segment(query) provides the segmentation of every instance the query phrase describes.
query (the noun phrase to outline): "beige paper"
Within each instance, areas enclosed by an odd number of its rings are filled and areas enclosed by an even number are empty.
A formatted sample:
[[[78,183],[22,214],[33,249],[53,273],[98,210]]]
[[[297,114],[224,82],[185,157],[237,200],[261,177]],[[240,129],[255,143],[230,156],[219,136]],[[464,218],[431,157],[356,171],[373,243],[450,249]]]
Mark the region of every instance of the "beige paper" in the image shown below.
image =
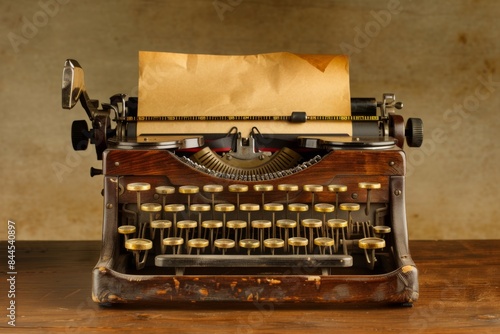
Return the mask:
[[[237,56],[201,55],[152,52],[139,52],[139,117],[180,116],[288,116],[294,111],[304,111],[309,116],[350,116],[350,100],[348,62],[347,56],[325,55],[304,56],[287,53],[277,53]],[[235,125],[245,138],[255,125],[262,134],[337,134],[344,133],[352,135],[352,124],[348,121],[308,121],[304,123],[290,123],[286,121],[166,121],[138,121],[137,134],[181,134],[226,133]]]

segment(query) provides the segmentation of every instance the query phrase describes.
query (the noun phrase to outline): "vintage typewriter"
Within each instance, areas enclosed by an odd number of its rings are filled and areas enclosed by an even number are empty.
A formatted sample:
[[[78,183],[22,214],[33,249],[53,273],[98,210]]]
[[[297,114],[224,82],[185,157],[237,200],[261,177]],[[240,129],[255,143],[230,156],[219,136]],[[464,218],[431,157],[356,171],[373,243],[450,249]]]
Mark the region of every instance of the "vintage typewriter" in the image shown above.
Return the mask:
[[[384,94],[380,103],[373,98],[351,98],[352,137],[340,134],[296,135],[267,134],[254,127],[247,137],[234,130],[224,133],[176,135],[160,134],[138,137],[135,130],[138,122],[138,98],[117,94],[107,104],[90,99],[85,88],[82,69],[76,60],[67,60],[63,70],[62,107],[71,110],[79,100],[91,123],[90,129],[85,120],[74,120],[71,131],[74,150],[86,149],[89,142],[95,145],[98,160],[102,160],[102,169],[91,168],[91,176],[103,174],[103,237],[100,258],[93,271],[93,300],[101,304],[141,302],[156,303],[216,301],[235,302],[289,302],[358,303],[371,302],[410,305],[418,299],[418,273],[408,247],[405,205],[405,153],[402,146],[419,147],[423,141],[422,120],[410,117],[406,122],[394,112],[402,107],[393,94]],[[280,122],[309,122],[306,112],[292,112]],[[235,117],[227,121],[235,124],[248,120]]]

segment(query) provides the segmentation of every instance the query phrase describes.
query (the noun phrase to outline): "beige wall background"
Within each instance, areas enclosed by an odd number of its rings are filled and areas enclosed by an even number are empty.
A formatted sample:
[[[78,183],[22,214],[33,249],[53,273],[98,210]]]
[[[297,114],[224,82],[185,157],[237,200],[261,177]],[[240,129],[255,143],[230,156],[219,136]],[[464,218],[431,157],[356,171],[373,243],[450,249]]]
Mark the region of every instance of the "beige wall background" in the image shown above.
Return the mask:
[[[11,1],[1,0],[0,5],[0,99],[1,103],[0,160],[1,179],[0,238],[5,239],[8,219],[15,221],[18,240],[57,239],[100,239],[102,214],[102,177],[89,178],[89,167],[100,167],[93,150],[75,153],[70,145],[70,127],[73,120],[87,118],[81,106],[69,111],[60,109],[61,69],[66,58],[76,58],[85,70],[88,92],[92,98],[105,102],[115,93],[137,94],[138,67],[138,50],[192,53],[249,54],[282,51],[301,53],[350,53],[351,96],[381,98],[383,92],[394,92],[405,104],[404,117],[421,117],[425,124],[425,143],[421,149],[408,149],[407,205],[410,239],[500,238],[499,212],[500,120],[498,112],[500,93],[500,1],[431,1],[389,0],[337,1],[196,0],[190,1],[130,1],[65,0]]]

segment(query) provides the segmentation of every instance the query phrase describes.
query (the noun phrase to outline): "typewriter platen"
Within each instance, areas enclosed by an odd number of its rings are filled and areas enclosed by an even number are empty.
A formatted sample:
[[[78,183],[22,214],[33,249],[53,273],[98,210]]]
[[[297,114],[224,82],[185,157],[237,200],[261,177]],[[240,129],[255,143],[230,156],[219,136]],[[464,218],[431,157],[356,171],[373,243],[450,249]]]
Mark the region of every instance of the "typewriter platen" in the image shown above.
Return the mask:
[[[89,98],[84,83],[82,69],[76,60],[67,60],[63,69],[62,107],[71,110],[79,100],[90,119],[91,128],[85,120],[73,121],[72,142],[76,150],[86,149],[90,140],[95,146],[98,160],[102,160],[102,169],[91,168],[91,176],[104,174],[103,238],[100,258],[93,271],[93,299],[100,304],[139,302],[212,301],[241,302],[371,302],[410,305],[418,299],[418,275],[408,247],[405,205],[405,163],[404,142],[413,147],[420,146],[423,139],[421,119],[411,118],[405,122],[394,110],[403,108],[392,94],[384,94],[381,103],[372,98],[351,98],[353,135],[332,134],[306,135],[267,135],[254,128],[246,138],[235,130],[224,133],[178,135],[158,134],[137,137],[135,127],[141,120],[137,113],[138,99],[119,94],[111,97],[110,102],[101,104]],[[304,112],[293,112],[287,117],[269,122],[307,122],[309,116]],[[228,117],[228,123],[248,120]],[[327,121],[344,121],[333,116]],[[192,119],[193,123],[210,120]]]

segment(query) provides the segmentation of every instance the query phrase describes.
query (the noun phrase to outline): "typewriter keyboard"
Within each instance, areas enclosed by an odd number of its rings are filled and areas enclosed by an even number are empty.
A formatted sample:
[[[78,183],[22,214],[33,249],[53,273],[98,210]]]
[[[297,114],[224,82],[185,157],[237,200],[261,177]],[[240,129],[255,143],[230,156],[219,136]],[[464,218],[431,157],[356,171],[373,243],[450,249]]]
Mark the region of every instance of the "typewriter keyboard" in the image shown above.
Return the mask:
[[[332,268],[352,267],[355,253],[367,270],[373,270],[380,254],[389,246],[385,243],[391,240],[391,227],[386,225],[387,203],[372,203],[372,192],[384,190],[379,182],[358,182],[357,192],[364,191],[363,202],[339,202],[339,196],[348,190],[347,185],[335,184],[324,185],[312,184],[299,185],[295,184],[238,184],[222,185],[210,184],[202,186],[188,185],[179,186],[163,185],[154,186],[145,182],[130,182],[124,186],[130,202],[122,201],[120,225],[116,228],[123,244],[123,252],[131,254],[136,270],[141,270],[149,265],[158,268],[173,268],[176,275],[189,274],[189,268],[288,268],[302,264],[320,268],[322,275],[330,275]],[[320,202],[323,193],[329,193],[330,202]],[[307,198],[308,202],[295,202],[290,199]],[[293,196],[301,191],[302,197]],[[247,202],[249,193],[253,201]]]

